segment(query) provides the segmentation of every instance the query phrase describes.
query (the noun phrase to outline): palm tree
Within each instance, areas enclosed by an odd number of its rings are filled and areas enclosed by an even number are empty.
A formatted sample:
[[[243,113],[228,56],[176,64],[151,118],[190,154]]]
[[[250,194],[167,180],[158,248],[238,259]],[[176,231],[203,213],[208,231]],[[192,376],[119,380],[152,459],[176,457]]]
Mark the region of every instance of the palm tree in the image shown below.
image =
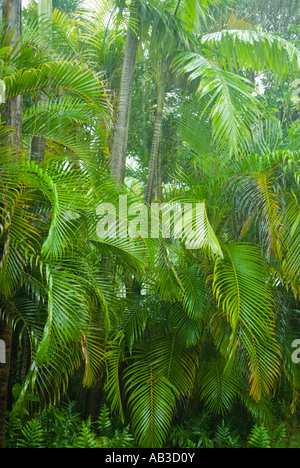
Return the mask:
[[[145,199],[149,205],[152,201],[159,151],[162,135],[163,114],[165,103],[166,86],[174,52],[182,48],[190,48],[193,38],[189,33],[198,28],[201,20],[203,21],[209,13],[209,8],[212,4],[216,8],[220,2],[215,1],[203,2],[194,2],[193,6],[190,1],[179,1],[165,6],[165,9],[160,12],[160,21],[154,20],[155,27],[152,28],[149,51],[150,56],[154,53],[154,61],[158,61],[160,68],[156,71],[157,77],[157,108],[149,167]]]
[[[197,52],[182,52],[177,60],[180,65],[189,62],[184,67],[185,71],[191,73],[191,81],[201,77],[199,90],[204,90],[202,97],[212,94],[212,88],[217,91],[212,97],[211,103],[215,102],[214,106],[208,105],[206,109],[210,109],[214,124],[214,132],[215,138],[230,146],[232,151],[236,151],[239,139],[249,135],[249,128],[256,119],[258,114],[258,109],[253,94],[252,85],[244,79],[229,72],[238,72],[246,67],[251,71],[264,72],[269,63],[277,78],[284,79],[292,68],[296,74],[298,67],[298,52],[293,45],[275,36],[271,38],[265,34],[257,34],[249,30],[252,26],[248,23],[239,19],[233,13],[227,21],[227,27],[232,29],[203,35],[201,55],[197,53],[199,33],[196,38],[190,37],[190,48],[196,50]],[[164,105],[164,97],[166,77],[165,72],[157,72],[158,80],[158,103],[149,168],[145,200],[150,203],[152,199],[162,127],[162,113]],[[198,15],[192,16],[185,13],[183,17],[180,8],[188,11],[187,6],[181,1],[176,9],[176,13],[184,23],[186,30],[194,31],[200,15],[204,22],[208,13],[206,5],[194,5]],[[158,31],[152,31],[152,36],[157,34],[163,52],[158,57],[164,57],[176,35],[169,32],[166,39],[162,28]],[[259,49],[256,56],[259,60],[254,59],[250,47],[253,41],[253,36]],[[229,71],[224,71],[214,63],[216,57],[220,58],[222,67],[228,67]],[[285,68],[277,65],[282,60],[291,65]],[[167,69],[166,59],[162,58],[163,68]],[[236,42],[244,45],[235,47]],[[162,43],[162,37],[167,43]],[[178,24],[175,28],[183,27]],[[193,46],[193,39],[197,45]],[[243,115],[238,115],[241,110]]]
[[[33,135],[31,141],[31,159],[38,161],[43,160],[45,156],[46,144],[45,138]],[[42,19],[47,19],[51,24],[52,12],[52,0],[40,0],[38,6],[38,13],[39,17],[38,21],[41,22]],[[38,105],[42,105],[46,100],[41,95],[38,101]]]
[[[241,76],[247,68],[263,72],[272,69],[279,79],[284,79],[291,69],[298,70],[298,51],[294,46],[275,36],[248,30],[249,24],[246,30],[226,30],[216,33],[206,34],[201,38],[201,52],[182,52],[177,59],[178,66],[196,83],[197,94],[192,96],[196,103],[201,95],[200,103],[190,108],[183,106],[185,136],[191,140],[192,154],[198,154],[197,164],[201,186],[197,182],[197,177],[177,176],[178,187],[191,187],[191,191],[179,197],[182,203],[193,201],[201,203],[203,208],[194,222],[200,227],[201,238],[196,239],[201,250],[195,255],[184,255],[182,249],[178,264],[172,262],[169,251],[163,242],[156,247],[157,255],[154,268],[140,280],[146,291],[141,297],[136,297],[125,313],[109,356],[107,390],[113,409],[123,417],[125,407],[129,408],[135,433],[141,446],[152,447],[161,446],[166,440],[179,396],[187,398],[194,390],[211,410],[219,414],[229,413],[237,398],[254,417],[260,411],[268,418],[267,401],[275,390],[282,371],[286,373],[293,388],[295,404],[299,390],[299,383],[289,362],[281,367],[281,350],[276,329],[277,315],[273,271],[270,261],[271,256],[283,263],[285,280],[296,291],[297,274],[295,268],[297,241],[292,244],[293,282],[287,278],[287,261],[284,257],[288,232],[292,231],[297,238],[296,229],[284,224],[284,217],[277,195],[280,189],[274,191],[275,169],[271,167],[257,168],[259,159],[251,158],[248,175],[242,167],[243,162],[248,163],[250,138],[259,116],[258,103],[254,96],[253,83]],[[244,204],[248,213],[239,232],[235,233],[232,209],[237,213]],[[242,242],[255,224],[260,227],[255,245]],[[157,130],[152,154],[157,153],[159,134]],[[232,200],[227,197],[234,184],[236,188]],[[240,164],[234,162],[233,155],[238,159],[247,156]],[[155,155],[150,168],[153,174]],[[123,368],[128,363],[121,376],[118,369]],[[234,17],[228,23],[234,28]],[[293,224],[297,212],[294,205]],[[268,162],[267,151],[263,155]],[[287,64],[280,68],[281,61]],[[258,49],[253,55],[253,47]]]
[[[101,151],[107,143],[106,132],[111,122],[111,109],[100,74],[81,60],[85,52],[71,42],[76,26],[65,14],[55,11],[51,20],[52,29],[69,38],[73,61],[66,60],[61,52],[59,42],[51,32],[49,38],[48,18],[41,19],[37,26],[34,22],[28,25],[19,50],[12,49],[2,70],[8,99],[22,95],[27,103],[30,93],[45,92],[49,98],[23,110],[22,153],[17,146],[2,145],[1,186],[2,259],[0,273],[1,316],[22,324],[22,329],[29,339],[31,352],[30,367],[25,369],[26,377],[14,411],[31,404],[44,405],[57,400],[61,391],[67,387],[70,376],[80,367],[84,368],[83,384],[88,387],[95,384],[106,361],[106,338],[116,319],[114,315],[119,306],[117,297],[121,294],[117,279],[107,271],[127,269],[141,273],[148,261],[149,253],[146,244],[128,239],[99,239],[96,228],[101,216],[96,214],[98,206],[103,202],[115,203],[120,193],[107,180]],[[47,139],[46,159],[38,164],[29,159],[31,134]],[[28,49],[30,60],[19,60],[26,68],[13,67],[16,52],[19,57],[28,57]],[[5,420],[4,410],[1,416],[2,434]],[[1,127],[2,136],[8,133]],[[104,271],[103,256],[107,265]]]
[[[162,134],[163,112],[165,103],[165,99],[167,76],[167,71],[168,65],[163,62],[160,66],[160,70],[158,74],[158,89],[157,104],[156,117],[155,121],[151,155],[150,160],[149,167],[149,171],[147,181],[146,194],[145,199],[146,203],[150,205],[152,200],[157,164],[159,149],[161,141]]]
[[[139,41],[140,17],[141,10],[139,1],[133,1],[130,5],[130,20],[126,40],[123,65],[119,97],[119,102],[118,106],[119,110],[114,132],[114,136],[111,154],[111,175],[121,182],[124,181],[125,174],[126,156],[128,136],[130,116],[131,102],[134,76],[135,64]]]
[[[109,101],[105,84],[102,75],[82,58],[84,51],[80,47],[79,41],[73,41],[73,37],[78,34],[78,26],[65,14],[56,10],[51,19],[51,29],[48,17],[40,18],[38,25],[34,20],[30,21],[23,36],[23,43],[18,53],[22,57],[31,52],[30,56],[26,57],[26,66],[20,69],[7,69],[8,73],[4,75],[7,91],[7,98],[13,98],[19,95],[26,96],[26,105],[24,109],[22,133],[24,148],[32,147],[32,137],[40,141],[47,141],[47,148],[68,149],[73,158],[84,159],[87,168],[95,174],[100,170],[100,161],[107,145],[107,135],[111,126],[112,108]],[[13,64],[17,54],[12,51],[9,61]],[[63,37],[66,53],[62,52],[61,37]],[[41,92],[44,97],[40,100]]]
[[[259,114],[253,91],[253,83],[241,76],[247,69],[258,73],[273,71],[277,80],[284,80],[291,71],[296,74],[299,69],[299,50],[292,44],[278,36],[260,31],[249,30],[248,24],[246,30],[228,29],[217,32],[205,34],[199,39],[201,43],[200,50],[196,52],[180,53],[177,60],[178,67],[189,76],[190,81],[195,82],[201,80],[198,89],[199,95],[203,99],[207,96],[209,100],[204,108],[203,115],[206,113],[213,122],[213,137],[224,145],[229,145],[231,151],[237,153],[239,140],[249,137],[249,129]],[[231,20],[230,27],[235,27]]]
[[[11,46],[15,53],[17,53],[20,47],[20,41],[22,29],[21,18],[21,1],[17,0],[4,0],[2,7],[2,17],[6,22],[2,35],[2,39],[5,43],[9,38],[10,47]],[[14,129],[16,141],[20,141],[22,129],[22,104],[20,95],[11,99],[10,98],[6,104],[4,113],[5,115],[5,120],[9,126],[13,127]]]
[[[1,447],[3,443],[12,336],[12,320],[23,323],[31,345],[31,365],[18,404],[28,401],[28,393],[32,394],[32,382],[36,383],[42,401],[46,402],[54,398],[66,382],[69,375],[81,364],[84,350],[86,368],[84,380],[87,386],[93,382],[103,355],[102,332],[98,324],[102,313],[104,322],[108,327],[107,300],[106,293],[101,293],[100,267],[94,274],[86,261],[79,276],[76,270],[81,268],[73,254],[65,257],[65,264],[61,263],[64,249],[70,242],[71,232],[74,239],[73,250],[81,234],[75,212],[95,210],[100,200],[87,187],[87,170],[92,180],[99,168],[91,155],[78,144],[81,133],[87,141],[86,125],[90,123],[91,111],[95,117],[94,125],[102,125],[104,120],[109,119],[108,104],[103,93],[103,84],[87,66],[62,60],[56,60],[46,61],[46,52],[34,46],[34,38],[42,39],[40,24],[35,31],[26,31],[22,43],[6,30],[2,37],[2,45],[6,58],[1,74],[5,83],[9,120],[7,129],[1,124],[1,234],[2,239],[0,276],[1,316],[1,337],[5,339],[7,351],[7,365],[1,368]],[[47,88],[67,90],[65,102],[55,97],[39,104],[34,108],[24,110],[22,135],[19,127],[13,131],[17,138],[11,138],[11,128],[21,122],[15,116],[16,102],[20,103],[23,96]],[[34,132],[48,141],[47,165],[39,168],[33,163],[24,161],[23,156],[30,153],[28,142]],[[88,192],[94,201],[92,205],[81,203]],[[52,113],[50,125],[45,126],[45,115]],[[79,302],[82,307],[81,319],[75,311]],[[88,285],[93,275],[94,297]],[[80,332],[75,337],[75,328],[85,322]],[[15,63],[26,63],[27,68],[16,68]],[[76,327],[71,324],[71,316],[79,320]],[[81,155],[85,156],[80,170],[78,164]],[[79,204],[72,214],[72,203]],[[58,348],[59,343],[65,343],[66,349]],[[69,342],[69,355],[65,352]],[[69,299],[65,294],[68,289],[70,293]],[[63,172],[58,161],[62,161]],[[47,378],[49,387],[44,385]],[[77,134],[73,132],[76,124]],[[74,183],[80,179],[79,186]],[[65,198],[69,192],[69,199]]]
[[[280,122],[257,118],[258,101],[254,96],[253,83],[243,77],[248,67],[265,73],[271,69],[284,79],[288,70],[297,72],[299,51],[287,42],[260,32],[229,30],[197,36],[192,51],[182,52],[177,59],[178,69],[192,81],[188,95],[177,111],[179,139],[184,157],[184,168],[174,168],[174,185],[162,194],[162,202],[174,202],[185,210],[187,203],[198,203],[198,211],[188,212],[190,223],[181,239],[140,239],[131,239],[119,229],[128,226],[116,208],[116,227],[122,235],[117,238],[99,237],[98,224],[104,215],[98,206],[104,203],[118,204],[119,195],[125,196],[131,209],[143,202],[141,193],[111,182],[105,159],[112,122],[112,107],[104,78],[96,59],[105,47],[95,45],[100,37],[111,37],[111,44],[119,44],[107,30],[101,32],[96,21],[85,18],[77,21],[56,10],[50,19],[41,19],[38,26],[33,20],[26,27],[21,43],[0,54],[6,61],[0,69],[9,99],[24,96],[22,147],[5,136],[11,131],[0,125],[0,210],[1,232],[0,295],[2,324],[9,318],[30,344],[30,365],[26,363],[21,393],[14,409],[14,414],[22,408],[42,408],[59,400],[74,373],[81,369],[83,385],[89,388],[101,380],[112,409],[124,421],[129,417],[140,447],[162,447],[168,439],[175,414],[181,414],[181,408],[202,404],[214,414],[224,416],[236,405],[243,407],[256,420],[270,420],[270,402],[281,384],[290,392],[291,409],[295,412],[300,399],[299,374],[288,350],[294,337],[292,305],[299,297],[299,152],[283,138]],[[168,2],[169,8],[152,1],[141,11],[148,12],[147,21],[139,23],[132,7],[130,27],[139,26],[139,38],[154,18],[164,23],[167,33],[189,12],[182,1]],[[160,59],[159,98],[152,149],[152,168],[156,165],[164,97],[164,83],[168,84],[167,63]],[[29,159],[32,134],[45,139],[47,144],[44,160],[37,163]],[[123,116],[127,127],[130,104],[124,97]],[[123,179],[124,159],[119,165],[117,179]],[[41,90],[48,98],[42,102],[37,99]],[[1,406],[1,429],[3,434],[4,412]],[[1,47],[9,45],[11,39],[7,35]],[[250,42],[260,58],[252,56]],[[153,33],[144,44],[156,40]],[[189,7],[196,11],[195,2],[188,2]]]
[[[197,0],[195,8],[195,2],[187,1],[183,2],[178,0],[169,4],[156,0],[147,1],[147,2],[136,0],[130,3],[130,19],[127,33],[119,98],[119,111],[115,126],[114,136],[111,154],[111,171],[112,175],[122,182],[124,181],[127,152],[128,135],[130,119],[130,114],[135,66],[137,53],[139,42],[139,35],[141,31],[146,35],[149,30],[152,23],[165,23],[164,29],[170,29],[171,34],[175,34],[174,20],[181,8],[183,12],[181,17],[187,16],[191,16],[191,11],[196,20],[199,3],[199,9],[202,10],[204,5],[217,2],[214,0],[205,1]],[[155,142],[152,156],[156,158],[157,149],[157,145]],[[159,126],[159,122],[157,122],[157,129]],[[184,14],[187,9],[188,14]],[[120,6],[124,6],[122,2]],[[167,13],[171,11],[171,15]],[[156,134],[160,131],[156,131]]]
[[[218,415],[229,414],[235,402],[241,405],[255,418],[269,420],[271,416],[269,401],[278,388],[278,383],[283,380],[292,393],[291,406],[294,412],[299,398],[299,380],[296,367],[287,350],[293,340],[292,326],[283,331],[283,323],[289,323],[284,302],[278,304],[278,281],[298,297],[299,287],[296,254],[299,250],[298,213],[298,201],[290,195],[297,190],[298,152],[294,153],[273,138],[277,146],[263,144],[260,126],[250,148],[241,144],[240,150],[248,153],[244,160],[236,161],[217,145],[206,144],[208,124],[199,123],[194,99],[181,117],[183,143],[193,151],[197,176],[178,171],[177,180],[180,187],[185,186],[185,194],[179,189],[175,201],[184,204],[193,200],[203,206],[193,221],[199,226],[198,249],[192,252],[176,245],[176,256],[172,255],[174,243],[170,242],[166,245],[163,239],[157,240],[155,262],[139,280],[143,285],[144,291],[129,302],[114,338],[109,347],[106,390],[113,409],[123,418],[129,408],[132,424],[139,444],[143,447],[161,447],[167,440],[178,400],[197,406],[201,400],[209,410]],[[257,155],[256,139],[264,152]],[[288,232],[293,234],[292,244]]]

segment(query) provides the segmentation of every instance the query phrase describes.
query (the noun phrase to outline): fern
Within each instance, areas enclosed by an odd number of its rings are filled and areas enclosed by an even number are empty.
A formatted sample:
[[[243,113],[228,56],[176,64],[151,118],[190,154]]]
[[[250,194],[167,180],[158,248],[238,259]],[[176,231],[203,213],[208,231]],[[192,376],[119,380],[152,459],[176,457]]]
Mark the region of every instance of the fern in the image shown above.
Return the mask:
[[[75,402],[68,401],[67,403],[62,404],[61,408],[52,408],[41,415],[40,420],[45,432],[44,440],[47,448],[61,448],[76,445],[78,428],[81,426],[82,420],[79,413],[75,412]]]
[[[222,424],[217,427],[216,434],[215,439],[216,437],[216,442],[219,448],[239,448],[240,446],[239,442],[239,437],[237,436],[232,436],[231,433],[230,428],[226,425],[224,420],[222,420]]]
[[[183,425],[175,426],[172,430],[170,439],[173,447],[180,448],[214,448],[214,443],[211,437],[211,431],[212,417],[211,413],[207,412],[202,412],[201,414],[196,416],[189,415],[187,419],[184,421]]]
[[[111,440],[110,447],[113,448],[131,448],[135,446],[135,439],[133,435],[132,435],[130,431],[130,427],[129,425],[122,430],[123,431],[117,430],[116,429],[113,439]]]
[[[282,443],[287,436],[287,431],[286,427],[284,423],[281,424],[273,430],[270,436],[271,438],[272,447],[277,448],[281,448]]]
[[[18,418],[12,418],[11,420],[7,420],[5,424],[5,444],[4,448],[15,448],[16,444],[16,442],[20,437],[21,439],[22,431],[22,423],[20,419]]]
[[[251,432],[251,433],[248,439],[248,443],[249,447],[259,449],[257,448],[262,448],[267,449],[271,448],[271,439],[267,429],[264,424],[260,425],[255,425]]]
[[[91,421],[89,420],[82,422],[82,424],[81,429],[78,435],[77,441],[76,448],[84,449],[89,448],[96,448],[99,446],[98,445],[96,441],[96,436],[92,430],[91,429]]]
[[[28,421],[24,428],[21,430],[22,436],[18,441],[17,446],[19,448],[43,448],[43,429],[41,424],[39,420],[35,419],[34,420]]]
[[[108,436],[111,434],[112,430],[112,420],[111,422],[109,407],[108,409],[107,405],[103,405],[103,406],[99,415],[97,423],[98,423],[98,429],[102,436]]]

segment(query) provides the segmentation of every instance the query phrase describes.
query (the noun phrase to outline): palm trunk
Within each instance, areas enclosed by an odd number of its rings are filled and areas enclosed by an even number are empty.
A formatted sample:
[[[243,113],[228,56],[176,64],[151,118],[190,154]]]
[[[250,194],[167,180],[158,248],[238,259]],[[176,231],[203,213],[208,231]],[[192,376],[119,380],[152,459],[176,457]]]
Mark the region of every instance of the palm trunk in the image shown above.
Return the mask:
[[[158,88],[157,111],[154,130],[152,148],[150,160],[145,200],[147,204],[151,203],[153,194],[158,155],[160,147],[162,131],[163,116],[163,112],[165,104],[165,92],[166,88],[167,68],[165,64],[163,64],[160,73],[158,81]]]
[[[33,135],[31,139],[30,152],[30,159],[38,162],[39,161],[43,161],[45,157],[46,143],[46,141],[44,137],[37,136]]]
[[[4,0],[2,4],[2,17],[6,22],[5,31],[9,30],[9,32],[14,31],[11,43],[11,47],[15,47],[21,36],[21,0]],[[4,121],[15,130],[12,139],[18,148],[21,144],[22,128],[22,96],[17,96],[10,99],[6,102],[4,113]]]
[[[37,161],[43,161],[45,157],[46,145],[46,138],[34,135],[33,135],[31,140],[30,153],[30,159]],[[39,18],[39,23],[41,19],[46,17],[49,21],[52,17],[52,0],[39,0],[38,10]],[[40,92],[39,94],[38,102],[43,105],[46,99]]]
[[[157,168],[157,197],[159,202],[161,203],[162,201],[162,185],[163,181],[162,172],[162,141],[160,141],[159,149],[158,153]]]
[[[111,175],[121,182],[123,182],[125,177],[126,158],[130,117],[131,104],[133,87],[134,76],[136,57],[139,40],[139,31],[131,29],[134,25],[130,24],[127,34],[123,66],[120,89],[119,102],[119,112],[116,123],[111,155]],[[131,15],[131,19],[136,23],[138,13],[135,6],[132,10]]]

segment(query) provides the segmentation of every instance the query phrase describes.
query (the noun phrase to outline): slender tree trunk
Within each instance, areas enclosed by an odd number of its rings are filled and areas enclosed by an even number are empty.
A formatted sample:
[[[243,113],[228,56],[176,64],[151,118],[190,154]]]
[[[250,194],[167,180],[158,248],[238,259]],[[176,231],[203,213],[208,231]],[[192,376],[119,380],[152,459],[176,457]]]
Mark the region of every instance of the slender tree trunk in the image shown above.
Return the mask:
[[[157,195],[159,200],[162,200],[162,150],[162,132],[163,114],[165,103],[165,98],[167,75],[168,66],[166,62],[162,61],[158,82],[157,111],[152,146],[152,148],[149,166],[148,176],[145,200],[147,204],[151,203],[153,195],[156,169],[157,169]],[[176,17],[182,2],[182,0],[178,0],[174,15]]]
[[[0,338],[5,343],[6,353],[6,360],[5,364],[0,364],[0,448],[2,448],[4,443],[5,424],[10,371],[12,343],[13,343],[13,334],[12,321],[9,319],[0,321]],[[13,34],[11,43],[11,47],[16,47],[21,37],[21,14],[22,16],[21,0],[2,0],[2,17],[6,22],[5,30]],[[22,127],[22,96],[17,96],[7,101],[5,105],[4,116],[5,123],[15,131],[11,134],[11,139],[17,149],[21,147]]]
[[[111,155],[111,175],[121,182],[123,182],[125,177],[126,158],[130,117],[131,104],[133,87],[134,76],[136,57],[139,40],[139,24],[137,6],[137,2],[134,2],[131,14],[131,23],[128,29],[126,41],[124,58],[119,97],[119,111],[116,123]]]
[[[162,184],[163,180],[162,175],[162,141],[160,141],[158,154],[157,165],[157,197],[159,202],[161,203],[162,201]]]
[[[2,17],[6,22],[5,31],[9,30],[13,35],[11,43],[11,47],[15,47],[20,39],[21,35],[21,0],[2,0]],[[8,126],[13,127],[15,132],[12,138],[15,144],[19,147],[21,143],[22,129],[22,96],[17,96],[7,101],[3,115],[4,119]]]
[[[158,155],[160,147],[162,131],[163,116],[163,112],[165,104],[165,96],[167,73],[167,68],[166,64],[162,64],[160,74],[158,80],[158,88],[157,109],[152,146],[148,175],[145,201],[149,204],[151,203],[153,194]]]
[[[39,161],[43,161],[45,157],[46,143],[46,141],[44,137],[33,135],[31,139],[30,152],[30,159],[38,162]]]
[[[30,159],[37,161],[43,161],[45,157],[46,145],[46,138],[34,135],[33,135],[31,139],[30,154]],[[52,0],[39,0],[38,10],[39,18],[39,24],[43,17],[51,20],[52,16]],[[43,104],[46,100],[43,94],[39,93],[38,102],[39,104]]]

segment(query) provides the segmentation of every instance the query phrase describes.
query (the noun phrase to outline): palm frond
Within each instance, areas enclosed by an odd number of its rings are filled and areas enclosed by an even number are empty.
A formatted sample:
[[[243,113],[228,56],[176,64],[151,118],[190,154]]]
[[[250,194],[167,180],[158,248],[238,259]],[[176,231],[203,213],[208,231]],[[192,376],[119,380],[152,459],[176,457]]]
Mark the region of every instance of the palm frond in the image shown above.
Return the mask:
[[[228,372],[225,371],[226,365],[226,361],[221,359],[218,357],[213,357],[207,360],[201,365],[199,373],[200,391],[201,399],[205,400],[205,406],[211,411],[216,414],[224,415],[229,413],[232,408],[234,402],[239,395],[240,387],[238,377],[234,371]]]
[[[201,320],[205,320],[206,315],[207,303],[207,294],[206,283],[205,279],[204,272],[195,268],[191,267],[190,268],[180,271],[179,276],[183,285],[185,292],[183,299],[183,304],[184,308],[187,312],[188,316],[193,319]]]
[[[169,319],[172,326],[177,332],[177,340],[184,346],[188,348],[194,347],[198,345],[202,336],[203,330],[203,324],[202,320],[196,319],[191,318],[183,307],[182,303],[177,303],[171,306],[169,315]]]
[[[288,206],[287,210],[290,219],[291,227],[290,235],[286,257],[283,262],[283,269],[287,276],[289,281],[291,282],[292,288],[296,296],[300,295],[299,284],[300,260],[300,209],[298,201],[295,195],[294,195]]]
[[[182,342],[179,336],[180,332],[175,329],[168,334],[158,333],[152,345],[153,359],[159,362],[159,367],[163,374],[176,389],[178,393],[183,397],[189,395],[194,386],[195,379],[199,358],[197,348],[193,348],[182,346]]]
[[[240,69],[243,70],[246,68],[260,72],[272,70],[276,79],[283,79],[290,73],[299,73],[300,51],[290,42],[277,35],[259,30],[228,30],[220,32],[212,33],[203,36],[202,40],[202,44],[213,48],[213,53],[218,58],[220,65],[227,68],[232,71]]]
[[[107,397],[111,405],[112,411],[119,415],[122,421],[124,421],[125,415],[124,416],[123,399],[122,381],[121,374],[121,366],[125,359],[124,344],[123,340],[124,336],[121,332],[121,334],[117,335],[114,340],[108,343],[109,349],[107,356],[107,376],[105,385],[105,389],[107,393]]]
[[[257,221],[262,246],[266,249],[267,256],[269,259],[271,251],[278,259],[282,258],[282,253],[283,247],[287,234],[287,228],[286,217],[280,197],[280,181],[282,178],[280,167],[274,165],[265,171],[250,173],[251,174],[244,173],[232,178],[232,184],[235,200],[242,208],[246,212],[248,216],[252,214]]]
[[[176,59],[176,66],[182,73],[187,74],[189,81],[200,80],[198,90],[200,99],[209,96],[209,101],[203,113],[208,112],[208,117],[212,121],[214,141],[220,143],[223,147],[228,145],[228,148],[231,153],[238,152],[238,143],[240,139],[249,138],[249,132],[251,124],[256,121],[259,114],[256,100],[253,94],[253,86],[251,82],[240,76],[219,67],[215,63],[204,56],[196,53],[180,53]]]
[[[153,361],[150,354],[144,351],[135,355],[133,363],[126,369],[125,376],[126,381],[125,388],[128,399],[128,404],[130,409],[133,428],[137,439],[140,446],[146,448],[158,448],[163,446],[169,432],[175,409],[176,397],[177,392],[175,388],[163,374]]]
[[[186,237],[186,247],[190,249],[202,249],[210,254],[223,257],[222,250],[218,239],[212,227],[208,217],[207,204],[205,200],[201,203],[196,203],[196,214],[195,212],[193,204],[185,205],[184,218],[185,224],[184,233]]]
[[[97,75],[85,65],[74,62],[62,61],[56,62],[54,61],[43,64],[36,68],[18,70],[13,74],[5,77],[5,81],[8,99],[26,93],[53,87],[56,88],[61,87],[76,94],[88,102],[92,102],[104,116],[107,115],[107,101],[103,84]]]
[[[219,313],[223,313],[227,318],[231,328],[231,335],[226,354],[227,360],[237,359],[238,349],[244,349],[249,363],[251,388],[250,392],[254,399],[258,401],[264,396],[270,395],[274,388],[280,373],[280,361],[279,348],[274,337],[275,322],[274,315],[274,305],[271,291],[269,286],[266,267],[257,248],[241,244],[226,245],[226,255],[223,261],[217,260],[215,267],[213,289],[218,304],[221,309]]]

